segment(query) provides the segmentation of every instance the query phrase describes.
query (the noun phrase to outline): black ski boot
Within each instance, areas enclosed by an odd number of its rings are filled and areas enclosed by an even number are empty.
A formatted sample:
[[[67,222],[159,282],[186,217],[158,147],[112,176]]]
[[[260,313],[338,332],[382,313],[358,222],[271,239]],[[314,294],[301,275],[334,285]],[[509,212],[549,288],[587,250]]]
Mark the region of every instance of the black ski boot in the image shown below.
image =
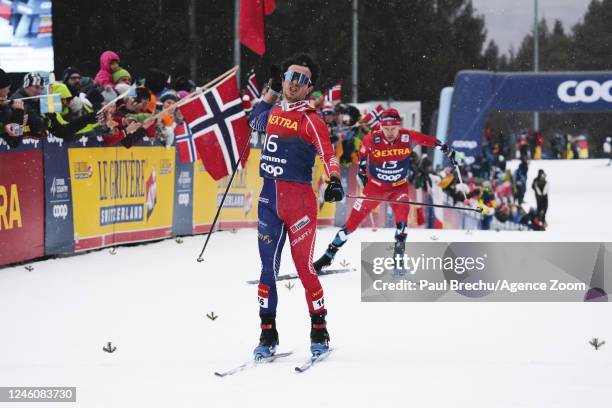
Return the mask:
[[[311,342],[311,352],[313,356],[319,355],[324,353],[329,350],[329,343],[330,339],[329,334],[326,328],[326,322],[325,317],[328,312],[324,311],[319,313],[311,313],[311,330],[310,334]]]
[[[342,228],[336,235],[333,241],[329,245],[326,251],[319,259],[315,261],[313,265],[316,272],[321,272],[322,268],[330,266],[332,262],[334,257],[341,246],[347,241],[349,233],[348,233]]]
[[[407,227],[406,223],[401,222],[396,224],[396,228],[394,250],[394,259],[396,259],[396,263],[394,272],[394,276],[404,276],[406,272],[404,264],[402,267],[402,262],[398,262],[396,258],[398,256],[403,257],[405,253],[405,243],[407,235],[406,231]]]
[[[275,315],[260,315],[261,321],[261,333],[259,343],[254,352],[254,356],[255,360],[258,360],[271,357],[275,353],[279,343],[278,334],[275,321]]]

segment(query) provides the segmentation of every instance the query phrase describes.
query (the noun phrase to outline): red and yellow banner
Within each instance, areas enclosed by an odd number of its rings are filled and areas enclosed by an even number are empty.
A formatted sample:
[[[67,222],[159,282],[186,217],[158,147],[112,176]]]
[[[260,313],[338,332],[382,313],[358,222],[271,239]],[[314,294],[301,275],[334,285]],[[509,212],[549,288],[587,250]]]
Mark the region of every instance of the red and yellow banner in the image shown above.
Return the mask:
[[[162,147],[133,147],[129,149],[122,147],[106,147],[102,148],[77,148],[68,150],[74,212],[74,229],[75,251],[111,245],[116,243],[133,242],[172,236],[174,184],[175,149]]]

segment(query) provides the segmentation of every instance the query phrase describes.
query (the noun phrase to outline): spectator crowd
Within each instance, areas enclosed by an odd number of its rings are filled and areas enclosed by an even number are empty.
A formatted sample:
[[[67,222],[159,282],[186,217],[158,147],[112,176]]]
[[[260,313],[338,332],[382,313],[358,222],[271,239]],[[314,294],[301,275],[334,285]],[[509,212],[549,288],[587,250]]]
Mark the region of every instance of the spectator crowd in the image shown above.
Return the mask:
[[[121,66],[121,60],[118,54],[112,51],[104,51],[100,57],[100,69],[92,78],[75,66],[67,67],[57,79],[50,73],[33,72],[25,74],[21,87],[12,91],[10,77],[0,68],[0,141],[12,147],[18,147],[25,138],[45,138],[50,135],[69,141],[87,137],[102,137],[105,144],[110,146],[120,144],[128,148],[144,138],[156,138],[168,146],[172,145],[174,138],[174,128],[182,119],[179,111],[173,108],[173,104],[196,90],[195,82],[185,77],[174,78],[159,69],[150,69],[137,79],[127,70]]]
[[[159,69],[150,69],[137,79],[122,66],[120,56],[112,51],[104,51],[100,57],[100,68],[94,77],[88,76],[76,67],[67,67],[57,80],[48,74],[33,72],[24,75],[22,86],[12,92],[8,75],[0,69],[0,140],[12,147],[18,146],[24,137],[44,138],[50,135],[69,141],[87,137],[101,137],[107,146],[120,145],[129,148],[143,139],[156,139],[168,146],[173,145],[175,128],[183,120],[179,109],[174,109],[174,104],[198,90],[194,81],[182,76],[174,78]],[[529,186],[527,178],[529,160],[542,158],[543,137],[539,132],[524,132],[518,138],[516,147],[521,163],[513,173],[507,168],[508,146],[492,141],[491,132],[487,128],[483,139],[482,152],[473,163],[460,165],[459,169],[466,184],[460,183],[453,167],[434,169],[426,151],[422,155],[412,152],[409,179],[417,188],[427,191],[439,187],[446,195],[449,202],[480,206],[483,210],[482,228],[488,229],[494,216],[499,222],[513,222],[534,230],[543,230],[546,226],[548,182],[542,170]],[[363,137],[378,127],[378,118],[383,106],[362,113],[357,106],[340,101],[341,88],[339,84],[326,92],[316,91],[309,96],[310,105],[321,114],[328,126],[332,143],[341,164],[347,167],[357,164],[357,152]],[[536,195],[537,209],[524,210],[523,206],[528,189],[533,190]],[[243,97],[243,105],[248,115],[258,98],[247,91]],[[61,103],[55,108],[43,108],[49,94],[54,94]],[[553,143],[559,156],[563,144],[572,145],[562,138]]]

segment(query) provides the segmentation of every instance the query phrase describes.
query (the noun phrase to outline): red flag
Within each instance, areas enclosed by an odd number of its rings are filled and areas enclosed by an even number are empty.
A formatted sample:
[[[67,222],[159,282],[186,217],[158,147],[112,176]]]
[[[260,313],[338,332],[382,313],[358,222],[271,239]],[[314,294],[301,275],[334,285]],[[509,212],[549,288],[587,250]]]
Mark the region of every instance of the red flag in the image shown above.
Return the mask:
[[[240,0],[239,31],[240,42],[262,57],[265,52],[265,39],[264,16],[272,13],[275,9],[275,0]]]
[[[325,100],[330,102],[334,105],[335,105],[341,102],[341,98],[342,82],[339,82],[330,89],[325,93]]]
[[[239,158],[243,148],[249,139],[250,133],[238,88],[236,74],[234,73],[193,100],[179,107],[192,135],[198,154],[207,170],[214,180],[218,180],[232,173],[233,169]],[[240,165],[245,166],[248,155],[248,150],[242,160]]]

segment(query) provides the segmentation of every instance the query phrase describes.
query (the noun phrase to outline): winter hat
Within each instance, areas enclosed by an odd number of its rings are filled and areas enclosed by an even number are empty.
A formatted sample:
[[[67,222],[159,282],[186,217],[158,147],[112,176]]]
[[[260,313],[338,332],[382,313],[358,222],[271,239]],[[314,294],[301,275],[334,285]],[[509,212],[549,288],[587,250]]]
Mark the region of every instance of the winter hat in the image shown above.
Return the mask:
[[[544,176],[545,178],[546,176],[546,174],[543,169],[539,169],[538,172],[538,177]]]
[[[323,106],[322,111],[323,115],[330,115],[335,113],[335,111],[334,107],[332,103],[328,101],[326,101]]]
[[[4,70],[0,69],[0,88],[4,88],[11,85],[10,79],[9,77]]]
[[[70,66],[65,69],[62,74],[62,80],[63,82],[67,82],[71,75],[72,76],[74,74],[80,74],[80,70],[77,69],[77,68]]]
[[[36,85],[43,86],[43,81],[42,77],[38,74],[34,72],[32,72],[25,75],[24,78],[23,84],[23,88],[26,88],[30,86],[34,86]]]
[[[380,122],[381,126],[397,126],[401,125],[401,119],[399,113],[396,109],[391,108],[386,110],[385,110],[381,116],[381,118]]]
[[[181,90],[177,92],[177,95],[179,99],[182,99],[188,96],[189,94],[189,92],[184,90]]]
[[[177,93],[173,90],[170,90],[166,92],[160,97],[160,102],[163,103],[168,100],[178,101],[178,97]]]
[[[131,81],[131,76],[129,72],[123,68],[119,68],[118,70],[114,72],[112,76],[113,80],[113,83],[117,83],[121,78],[128,77]]]
[[[65,84],[61,82],[55,82],[51,84],[51,89],[52,93],[56,94],[60,94],[61,99],[69,99],[73,97],[73,95]]]

